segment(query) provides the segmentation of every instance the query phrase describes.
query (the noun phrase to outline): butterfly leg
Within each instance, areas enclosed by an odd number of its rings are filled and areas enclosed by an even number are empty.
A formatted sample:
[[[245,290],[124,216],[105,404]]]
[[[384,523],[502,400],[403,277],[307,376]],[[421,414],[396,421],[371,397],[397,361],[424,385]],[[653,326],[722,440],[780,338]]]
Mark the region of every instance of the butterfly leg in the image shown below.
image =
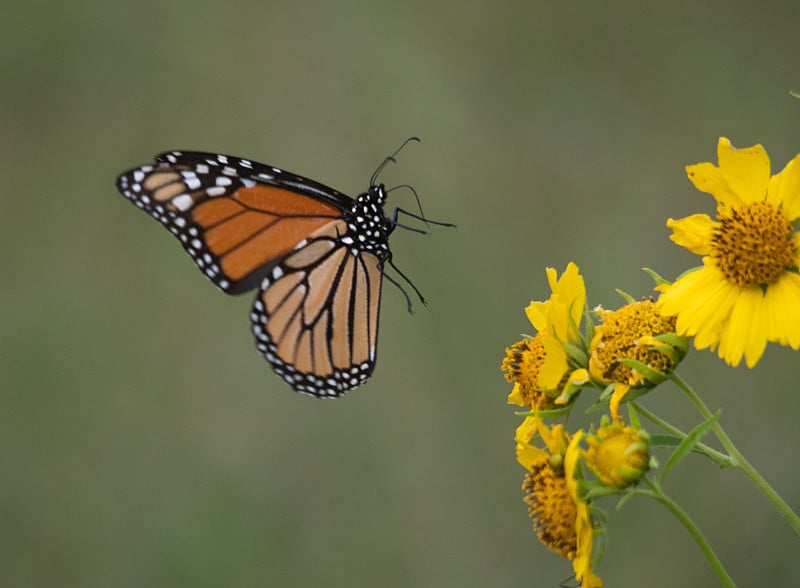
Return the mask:
[[[409,217],[422,222],[429,226],[430,224],[446,227],[455,227],[456,225],[452,223],[430,220],[423,216],[415,214],[396,206],[391,221],[392,225],[398,227],[422,234],[428,234],[426,231],[412,227],[399,223],[399,214],[401,213]]]
[[[389,255],[385,260],[414,291],[423,305],[427,305],[427,302],[419,290],[415,285],[393,262],[391,255]],[[383,270],[381,270],[384,277],[398,288],[403,294],[406,300],[409,314],[414,314],[410,297],[401,283]]]

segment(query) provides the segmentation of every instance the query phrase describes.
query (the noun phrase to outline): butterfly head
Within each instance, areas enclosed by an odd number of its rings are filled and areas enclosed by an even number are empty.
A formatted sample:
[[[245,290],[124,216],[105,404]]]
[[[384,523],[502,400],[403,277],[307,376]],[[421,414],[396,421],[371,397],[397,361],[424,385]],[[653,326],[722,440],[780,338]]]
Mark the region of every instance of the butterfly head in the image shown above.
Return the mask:
[[[357,243],[358,249],[375,253],[382,258],[388,254],[388,237],[394,227],[390,219],[386,218],[383,208],[387,198],[387,193],[383,184],[373,185],[356,199],[351,209],[349,224],[349,229]]]

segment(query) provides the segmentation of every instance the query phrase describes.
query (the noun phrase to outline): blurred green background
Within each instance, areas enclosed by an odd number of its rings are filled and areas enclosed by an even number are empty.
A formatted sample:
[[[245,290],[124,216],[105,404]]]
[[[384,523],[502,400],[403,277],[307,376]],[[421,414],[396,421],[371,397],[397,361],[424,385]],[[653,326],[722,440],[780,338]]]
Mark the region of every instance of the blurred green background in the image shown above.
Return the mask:
[[[499,367],[504,348],[530,328],[521,309],[531,300],[548,297],[544,268],[578,262],[587,281],[590,303],[615,308],[621,301],[613,288],[648,296],[653,283],[639,269],[649,265],[672,279],[698,259],[669,242],[665,219],[713,210],[712,199],[694,190],[684,175],[685,164],[716,160],[717,137],[727,135],[737,147],[763,142],[778,169],[800,150],[800,102],[787,93],[800,87],[797,2],[556,3],[552,2],[195,2],[15,2],[2,7],[0,46],[0,270],[0,586],[556,586],[571,574],[569,563],[546,551],[532,534],[519,488],[523,473],[513,456],[514,415]],[[253,295],[226,298],[205,279],[170,235],[115,192],[115,175],[166,149],[180,148],[238,154],[304,174],[351,194],[362,192],[380,160],[413,133],[420,136],[381,177],[388,184],[411,183],[420,194],[427,216],[459,224],[424,237],[398,230],[391,241],[396,261],[430,300],[410,317],[396,288],[384,288],[378,368],[369,383],[338,401],[319,401],[293,393],[255,352],[247,318]],[[701,391],[745,454],[795,509],[799,506],[796,354],[771,345],[755,370],[727,368],[709,352],[690,353],[680,372]],[[695,519],[740,585],[797,586],[798,537],[744,477],[692,457],[666,487]],[[617,514],[609,500],[608,548],[598,570],[608,586],[716,586],[716,578],[681,526],[655,503],[633,501]],[[676,388],[662,387],[645,399],[645,404],[689,429],[699,419]],[[414,209],[413,198],[400,190],[389,203]]]

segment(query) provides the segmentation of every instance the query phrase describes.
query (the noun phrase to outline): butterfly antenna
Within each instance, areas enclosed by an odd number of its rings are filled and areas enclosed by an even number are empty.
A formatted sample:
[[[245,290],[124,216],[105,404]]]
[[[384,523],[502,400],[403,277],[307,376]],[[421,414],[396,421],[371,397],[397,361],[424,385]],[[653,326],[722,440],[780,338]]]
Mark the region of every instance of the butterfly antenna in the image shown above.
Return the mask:
[[[383,161],[377,168],[371,177],[370,181],[370,185],[374,185],[378,177],[388,163],[393,162],[397,162],[395,158],[400,151],[410,142],[413,141],[420,142],[420,138],[413,136],[405,140],[395,152],[384,159]]]

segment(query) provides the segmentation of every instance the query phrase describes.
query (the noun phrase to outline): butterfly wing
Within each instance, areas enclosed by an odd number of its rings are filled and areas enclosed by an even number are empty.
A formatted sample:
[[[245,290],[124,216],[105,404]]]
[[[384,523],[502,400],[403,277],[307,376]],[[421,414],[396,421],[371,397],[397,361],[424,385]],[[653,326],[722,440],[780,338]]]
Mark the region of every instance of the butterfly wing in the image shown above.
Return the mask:
[[[172,151],[157,156],[155,164],[138,167],[119,176],[116,183],[119,191],[137,206],[150,214],[176,236],[204,274],[226,293],[236,294],[255,288],[271,268],[309,234],[339,218],[353,204],[351,198],[314,181],[292,173],[237,157],[207,153]]]
[[[206,153],[172,151],[157,156],[155,164],[138,167],[118,176],[117,188],[138,207],[149,213],[178,238],[200,269],[222,290],[233,295],[261,286],[250,316],[257,347],[283,379],[297,391],[321,397],[335,397],[361,384],[372,374],[375,363],[383,262],[388,254],[388,229],[382,212],[383,188],[373,190],[381,198],[377,205],[368,199],[360,213],[352,215],[353,199],[308,178],[236,157]],[[354,217],[359,224],[348,224]]]
[[[352,248],[347,245],[348,224],[343,221],[335,221],[317,230],[274,267],[264,281],[251,313],[252,326],[258,348],[272,365],[275,371],[297,391],[321,397],[335,397],[361,384],[371,375],[375,364],[379,310],[382,280],[382,260],[372,252]]]

